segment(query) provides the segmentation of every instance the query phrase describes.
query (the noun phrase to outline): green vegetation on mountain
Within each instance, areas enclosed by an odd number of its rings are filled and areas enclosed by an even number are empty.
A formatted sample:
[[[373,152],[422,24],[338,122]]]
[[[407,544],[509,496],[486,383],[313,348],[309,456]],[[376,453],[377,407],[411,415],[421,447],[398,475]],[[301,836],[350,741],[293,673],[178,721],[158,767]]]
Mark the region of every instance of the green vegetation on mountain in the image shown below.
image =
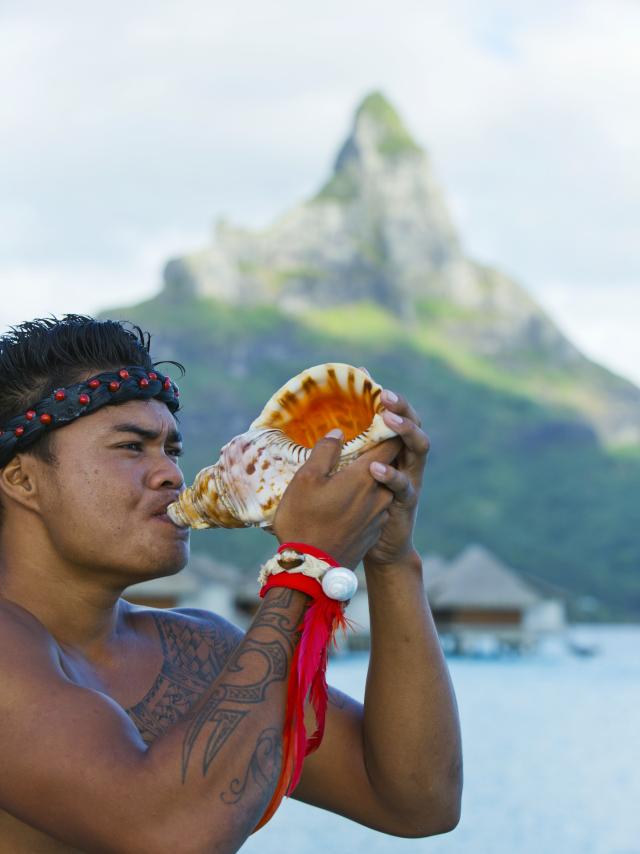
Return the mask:
[[[155,332],[156,356],[183,361],[188,369],[184,382],[185,474],[189,481],[199,468],[216,461],[221,445],[246,429],[275,391],[295,374],[312,365],[333,360],[366,366],[378,381],[405,394],[421,414],[433,444],[416,535],[417,548],[450,557],[473,541],[486,546],[512,566],[567,590],[572,598],[587,594],[601,601],[599,617],[640,618],[640,540],[637,535],[640,479],[640,389],[585,358],[521,286],[506,275],[465,255],[425,152],[413,140],[391,103],[375,91],[356,110],[351,131],[338,152],[332,176],[315,197],[298,205],[260,232],[220,223],[212,245],[167,263],[163,293],[143,305],[109,312],[109,316],[128,318]],[[258,562],[273,550],[273,540],[262,531],[244,530],[195,533],[194,546],[254,573]]]
[[[606,452],[586,423],[570,411],[545,405],[494,380],[496,368],[477,359],[476,371],[463,372],[454,353],[424,345],[429,329],[421,323],[409,334],[394,317],[370,304],[294,317],[271,307],[239,307],[202,297],[172,305],[158,297],[140,305],[108,312],[110,317],[129,319],[153,331],[156,357],[185,362],[187,373],[180,381],[184,410],[180,417],[186,440],[185,475],[189,482],[200,468],[215,461],[222,444],[246,429],[276,389],[303,368],[329,360],[366,366],[378,381],[405,394],[420,413],[432,444],[416,536],[418,550],[452,556],[471,542],[480,542],[517,568],[578,594],[590,594],[601,600],[601,618],[640,617],[639,549],[634,521],[640,482],[640,454]],[[274,548],[271,536],[256,530],[194,532],[193,547],[239,566],[250,576]]]

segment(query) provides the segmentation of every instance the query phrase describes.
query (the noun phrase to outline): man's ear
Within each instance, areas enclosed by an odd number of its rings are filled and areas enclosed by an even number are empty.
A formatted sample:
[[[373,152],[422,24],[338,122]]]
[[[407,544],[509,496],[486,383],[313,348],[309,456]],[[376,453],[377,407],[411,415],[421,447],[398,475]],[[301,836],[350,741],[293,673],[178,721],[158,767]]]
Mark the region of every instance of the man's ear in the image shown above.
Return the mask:
[[[0,471],[0,492],[3,497],[3,505],[5,509],[9,503],[16,502],[29,509],[36,509],[38,505],[38,481],[36,469],[36,461],[33,457],[22,454],[16,454]]]

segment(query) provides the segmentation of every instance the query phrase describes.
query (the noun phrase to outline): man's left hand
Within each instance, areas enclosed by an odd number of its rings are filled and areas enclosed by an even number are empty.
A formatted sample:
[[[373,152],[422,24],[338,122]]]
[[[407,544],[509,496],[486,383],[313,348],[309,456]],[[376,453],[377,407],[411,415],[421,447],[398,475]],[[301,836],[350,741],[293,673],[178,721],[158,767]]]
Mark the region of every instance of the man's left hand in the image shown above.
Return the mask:
[[[429,439],[422,429],[419,417],[404,397],[385,390],[381,397],[386,410],[382,416],[386,424],[394,430],[402,440],[403,446],[391,466],[375,462],[370,464],[370,471],[375,480],[393,492],[393,500],[388,509],[389,517],[376,544],[367,553],[364,558],[365,567],[382,567],[394,564],[410,555],[414,550],[412,538],[423,475],[429,449]]]

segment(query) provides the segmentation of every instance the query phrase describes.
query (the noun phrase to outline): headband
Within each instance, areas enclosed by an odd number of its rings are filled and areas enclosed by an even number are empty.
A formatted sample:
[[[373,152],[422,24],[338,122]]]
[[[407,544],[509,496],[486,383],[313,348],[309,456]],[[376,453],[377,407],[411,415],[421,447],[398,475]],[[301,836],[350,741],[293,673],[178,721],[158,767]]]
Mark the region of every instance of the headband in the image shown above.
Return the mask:
[[[0,428],[0,469],[16,454],[30,447],[38,438],[54,429],[64,426],[82,416],[92,413],[106,405],[120,404],[133,400],[148,400],[154,398],[164,402],[173,414],[179,409],[179,389],[169,378],[154,370],[148,371],[138,366],[131,366],[117,371],[100,373],[83,382],[55,390],[52,394],[35,404],[24,413],[13,418]]]

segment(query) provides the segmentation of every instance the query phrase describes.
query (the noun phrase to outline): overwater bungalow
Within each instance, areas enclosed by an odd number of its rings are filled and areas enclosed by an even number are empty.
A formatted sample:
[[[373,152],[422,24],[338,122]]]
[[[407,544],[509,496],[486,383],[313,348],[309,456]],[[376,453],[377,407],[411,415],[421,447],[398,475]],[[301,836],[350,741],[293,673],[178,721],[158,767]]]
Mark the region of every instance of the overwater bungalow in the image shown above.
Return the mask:
[[[534,648],[543,637],[563,634],[566,627],[565,605],[563,599],[544,595],[514,569],[509,567],[482,545],[475,544],[466,547],[450,564],[439,558],[425,558],[424,563],[426,593],[444,649],[454,654],[489,654],[510,651],[525,651]]]
[[[424,556],[423,561],[426,594],[443,648],[448,654],[493,655],[512,651],[521,652],[534,648],[543,637],[564,635],[566,627],[566,611],[563,596],[553,594],[530,582],[481,545],[474,544],[467,547],[450,562],[437,555]],[[360,588],[348,606],[347,614],[354,624],[345,644],[348,650],[368,649],[370,629],[365,580],[362,574]]]

